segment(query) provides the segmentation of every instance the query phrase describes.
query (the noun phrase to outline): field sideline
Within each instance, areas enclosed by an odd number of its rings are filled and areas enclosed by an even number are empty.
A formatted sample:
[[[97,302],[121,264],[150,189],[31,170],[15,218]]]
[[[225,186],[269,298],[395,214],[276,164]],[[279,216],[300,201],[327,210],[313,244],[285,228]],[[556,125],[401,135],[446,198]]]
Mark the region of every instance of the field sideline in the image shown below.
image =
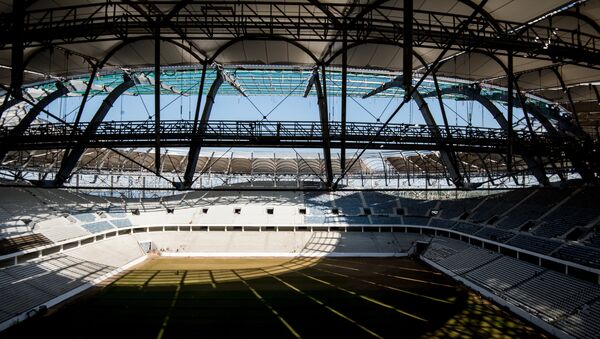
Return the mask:
[[[327,336],[346,338],[369,337],[387,338],[450,337],[540,337],[539,331],[456,284],[453,280],[422,264],[406,258],[345,258],[341,259],[293,258],[165,258],[155,257],[123,273],[95,291],[77,299],[46,315],[25,322],[1,333],[0,337],[17,338],[44,336],[67,338],[126,337],[137,338],[230,337],[319,338]]]

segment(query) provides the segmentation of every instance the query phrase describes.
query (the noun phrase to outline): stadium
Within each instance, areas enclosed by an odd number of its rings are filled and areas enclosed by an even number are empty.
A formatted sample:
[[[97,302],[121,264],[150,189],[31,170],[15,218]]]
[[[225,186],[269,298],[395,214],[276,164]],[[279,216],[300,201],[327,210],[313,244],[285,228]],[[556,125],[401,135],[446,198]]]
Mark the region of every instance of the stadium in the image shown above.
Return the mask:
[[[58,337],[63,338],[299,337],[513,338],[600,338],[600,0],[256,0],[195,1],[191,0],[0,0],[0,269],[0,338]]]

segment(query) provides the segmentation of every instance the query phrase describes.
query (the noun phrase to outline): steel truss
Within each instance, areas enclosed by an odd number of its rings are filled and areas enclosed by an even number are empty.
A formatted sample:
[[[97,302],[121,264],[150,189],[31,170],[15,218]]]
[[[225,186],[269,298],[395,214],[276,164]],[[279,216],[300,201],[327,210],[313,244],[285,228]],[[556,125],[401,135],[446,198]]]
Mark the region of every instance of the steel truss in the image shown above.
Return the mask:
[[[94,41],[121,40],[145,34],[154,35],[158,27],[161,37],[195,40],[231,40],[249,37],[278,37],[292,41],[340,42],[343,35],[349,44],[372,40],[396,43],[404,41],[404,9],[391,6],[382,1],[371,4],[353,4],[351,12],[354,16],[346,18],[347,4],[321,4],[317,1],[306,2],[218,1],[203,2],[197,1],[120,1],[106,0],[106,2],[35,10],[26,9],[21,12],[23,24],[16,24],[12,13],[0,16],[0,31],[11,32],[22,28],[22,45],[28,47]],[[592,60],[600,60],[600,38],[580,31],[574,31],[564,37],[555,34],[555,28],[549,23],[542,21],[532,24],[497,20],[481,10],[465,32],[459,33],[460,27],[469,20],[469,16],[431,11],[414,10],[412,16],[411,43],[417,47],[442,48],[448,39],[458,33],[454,50],[467,50],[473,46],[506,55],[506,51],[512,50],[517,55],[587,64]],[[6,49],[15,41],[10,35],[1,35],[0,47]],[[160,11],[159,6],[177,8],[167,13]]]
[[[501,129],[457,126],[451,126],[447,129],[433,129],[426,125],[396,124],[388,124],[378,136],[377,131],[384,125],[380,123],[364,123],[348,122],[346,128],[346,142],[349,148],[359,148],[399,150],[436,150],[443,149],[443,141],[451,141],[456,151],[492,151],[502,153],[506,151],[508,133]],[[70,124],[54,123],[34,125],[19,135],[12,134],[10,128],[0,128],[0,141],[7,151],[34,149],[46,149],[65,148],[80,142],[87,142],[87,148],[122,147],[144,147],[155,146],[154,125],[153,121],[128,121],[118,122],[113,121],[97,123],[80,123],[81,131],[73,132]],[[203,146],[212,147],[271,147],[275,146],[305,148],[322,147],[324,143],[322,126],[319,122],[209,121],[199,123],[199,129],[203,131]],[[545,133],[531,134],[528,130],[514,131],[516,151],[535,150],[537,154],[550,154],[561,151],[564,140]],[[160,137],[164,147],[190,147],[195,137],[194,130],[194,121],[161,121]],[[341,123],[330,121],[328,130],[332,148],[338,148],[341,138]],[[93,135],[86,132],[91,124],[96,131]],[[375,138],[372,145],[368,145],[368,140]]]
[[[468,178],[463,178],[458,152],[500,155],[510,174],[515,156],[521,156],[541,184],[547,184],[542,158],[553,164],[567,158],[586,181],[593,182],[598,174],[600,147],[591,138],[559,133],[548,123],[548,119],[559,120],[554,112],[527,106],[521,95],[512,68],[512,57],[526,57],[596,67],[592,62],[600,59],[600,37],[575,30],[566,34],[558,34],[550,21],[541,20],[528,24],[496,20],[484,10],[485,0],[476,5],[470,0],[461,1],[475,10],[470,16],[413,9],[411,1],[404,1],[404,8],[393,7],[386,1],[375,1],[369,4],[323,4],[316,0],[304,2],[254,1],[107,1],[90,4],[33,10],[18,1],[13,13],[0,15],[0,50],[12,50],[11,88],[2,87],[7,93],[0,112],[22,99],[23,73],[32,57],[48,48],[61,48],[86,60],[93,69],[75,125],[64,122],[31,125],[49,103],[70,91],[59,83],[55,92],[37,102],[16,128],[0,127],[0,160],[11,151],[67,149],[53,186],[60,186],[69,179],[86,149],[154,147],[154,172],[160,176],[164,158],[171,159],[161,149],[167,147],[190,147],[184,179],[174,185],[187,190],[193,183],[199,154],[202,147],[248,147],[323,148],[327,188],[334,188],[347,172],[346,149],[362,150],[347,167],[353,166],[366,149],[437,151],[441,154],[440,169],[458,187],[467,186]],[[161,69],[160,64],[160,42],[170,42],[187,51],[203,66],[200,94],[203,90],[207,67],[227,48],[242,40],[281,40],[298,47],[315,61],[315,68],[306,92],[314,85],[318,97],[320,122],[210,121],[210,114],[219,87],[224,79],[244,95],[243,90],[219,68],[200,117],[201,99],[199,94],[194,121],[165,121],[160,118]],[[448,50],[461,51],[483,51],[489,55],[507,55],[510,64],[505,68],[509,81],[507,95],[508,113],[506,118],[490,100],[483,100],[479,90],[471,91],[501,124],[502,129],[450,126],[438,127],[422,97],[443,95],[453,89],[439,89],[436,79],[436,93],[419,94],[418,87],[430,73],[433,77]],[[79,121],[95,75],[121,47],[148,38],[155,42],[154,88],[155,100],[154,121],[103,122],[110,105],[133,83],[127,83],[107,96],[105,104],[89,123]],[[404,88],[405,99],[385,124],[346,122],[347,50],[366,43],[385,44],[404,47],[404,73],[386,86]],[[326,69],[338,56],[342,56],[342,76],[343,122],[328,121]],[[413,86],[412,47],[439,49],[441,53],[432,65],[422,64],[427,73]],[[417,101],[428,125],[388,124],[402,106],[411,99]],[[99,60],[67,50],[65,46],[92,41],[121,41]],[[529,130],[514,130],[512,111],[520,105],[529,120],[528,112],[544,125],[548,133],[533,132],[527,119]],[[342,173],[334,184],[331,154],[332,147],[342,149]],[[194,40],[226,40],[211,56],[196,47]],[[317,58],[302,42],[327,42],[329,47]],[[22,50],[32,47],[40,47],[25,58]],[[573,101],[560,75],[555,71],[573,106]]]

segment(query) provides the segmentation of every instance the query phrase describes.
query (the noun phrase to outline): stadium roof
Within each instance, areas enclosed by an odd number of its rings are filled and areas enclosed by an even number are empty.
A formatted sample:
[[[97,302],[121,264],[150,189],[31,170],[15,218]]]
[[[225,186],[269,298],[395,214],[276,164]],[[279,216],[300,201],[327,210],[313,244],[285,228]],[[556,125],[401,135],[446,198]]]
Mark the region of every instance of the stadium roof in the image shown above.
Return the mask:
[[[509,113],[506,121],[498,120],[501,113],[491,102],[498,102],[507,107],[522,107],[530,133],[537,133],[536,122],[552,137],[555,129],[562,135],[576,135],[578,142],[585,139],[579,131],[597,132],[600,97],[600,0],[559,1],[500,0],[338,1],[311,0],[301,1],[71,1],[0,1],[0,27],[4,33],[0,37],[0,83],[6,95],[5,107],[11,97],[18,99],[22,95],[32,107],[61,95],[77,96],[100,95],[111,99],[109,93],[139,95],[156,93],[182,95],[198,94],[202,82],[202,92],[210,97],[212,86],[224,78],[224,86],[218,95],[318,95],[323,131],[327,125],[326,108],[321,107],[321,97],[402,96],[410,92],[422,111],[425,98],[446,96],[461,100],[477,100],[490,111],[504,130],[509,144],[516,124]],[[154,117],[156,125],[155,171],[160,173],[160,112],[159,108]],[[586,166],[584,153],[573,151],[568,158],[579,173]],[[443,154],[452,152],[439,142],[442,163],[448,168],[452,160]],[[496,148],[494,152],[507,152],[505,169],[511,171],[512,145],[507,150]],[[193,140],[189,157],[196,158],[201,144]],[[352,166],[345,168],[345,140],[341,140],[343,173]],[[324,154],[330,151],[328,136],[323,135]],[[523,156],[530,168],[535,161],[534,156]],[[325,79],[318,89],[310,90],[319,80],[319,74]],[[88,135],[83,135],[79,146],[88,146]],[[28,126],[12,130],[14,135],[22,134]],[[428,137],[440,138],[437,126]],[[323,154],[328,168],[332,166],[330,156]],[[446,120],[447,138],[454,138],[449,127]],[[345,136],[345,122],[341,122],[341,139]],[[539,155],[549,160],[563,155]],[[377,136],[387,127],[385,122],[378,131]],[[98,128],[91,122],[92,134]],[[79,112],[74,131],[79,123]]]
[[[346,22],[357,27],[347,34],[348,52],[348,67],[366,70],[382,70],[401,73],[403,69],[402,36],[403,1],[396,1],[106,1],[54,1],[26,1],[24,55],[26,63],[25,84],[43,81],[49,77],[67,77],[88,74],[91,67],[89,62],[102,61],[109,55],[106,68],[136,68],[152,66],[154,45],[152,34],[154,22],[161,21],[161,35],[164,39],[160,62],[163,67],[198,64],[208,59],[223,65],[292,65],[309,67],[324,61],[330,66],[342,67],[343,38],[338,26]],[[528,48],[515,48],[514,71],[518,76],[521,90],[532,92],[570,107],[569,100],[551,67],[556,66],[574,101],[583,107],[577,112],[598,111],[596,94],[600,78],[600,67],[585,55],[559,52],[560,47],[574,46],[596,53],[600,46],[600,3],[596,1],[566,1],[488,0],[468,30],[479,31],[492,38],[508,36],[517,43],[529,44]],[[480,1],[414,0],[413,27],[421,41],[414,42],[413,71],[421,71],[441,53],[443,44],[435,42],[433,37],[421,37],[425,31],[454,29],[472,13]],[[449,59],[436,71],[437,75],[506,86],[506,72],[498,62],[507,65],[506,52],[481,43],[477,46],[469,46],[458,40],[444,57]],[[6,66],[0,72],[0,83],[10,85],[11,37],[1,38],[0,64]],[[10,1],[3,1],[1,8],[3,25],[11,25],[15,14]]]

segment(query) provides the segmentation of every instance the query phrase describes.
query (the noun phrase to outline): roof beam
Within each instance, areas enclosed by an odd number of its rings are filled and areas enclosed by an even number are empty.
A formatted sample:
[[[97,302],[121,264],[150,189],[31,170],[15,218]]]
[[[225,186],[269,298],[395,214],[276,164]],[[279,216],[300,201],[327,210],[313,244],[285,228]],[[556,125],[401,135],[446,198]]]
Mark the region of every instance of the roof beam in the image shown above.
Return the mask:
[[[438,144],[442,147],[445,146],[441,132],[423,96],[416,90],[411,91],[404,88],[404,83],[407,79],[403,77],[399,76],[394,79],[386,83],[362,97],[366,98],[394,87],[404,89],[405,95],[412,91],[412,99],[416,102],[421,113],[433,136],[439,140]],[[441,159],[450,177],[450,179],[456,187],[462,188],[466,186],[463,176],[461,174],[456,162],[452,159],[456,159],[456,155],[448,149],[442,149],[440,151]]]
[[[188,154],[188,160],[184,177],[182,182],[175,183],[175,187],[178,189],[183,190],[191,188],[194,181],[193,177],[196,171],[196,168],[203,140],[203,136],[210,117],[217,93],[224,80],[223,74],[221,70],[217,69],[216,77],[207,95],[205,105],[199,123],[199,127],[193,137]],[[193,126],[197,127],[197,122],[195,121]],[[197,108],[200,104],[198,102]],[[199,95],[201,98],[201,93]]]
[[[446,43],[442,51],[437,57],[431,66],[426,71],[414,87],[411,87],[410,92],[401,103],[384,123],[373,138],[369,142],[367,146],[373,142],[373,140],[381,134],[393,119],[395,116],[408,101],[408,99],[412,96],[412,92],[418,91],[418,88],[434,69],[436,69],[446,54],[451,48],[461,34],[466,31],[468,27],[476,16],[477,13],[484,7],[488,0],[482,0],[475,11],[463,22],[459,26],[458,30],[452,34],[450,39]],[[350,167],[352,167],[353,163],[359,160],[368,147],[365,147],[358,152]],[[347,171],[342,173],[340,177],[337,180],[335,186],[347,173]]]
[[[62,96],[67,94],[69,91],[62,83],[56,82],[57,89],[42,99],[34,105],[14,128],[9,131],[9,136],[17,135],[21,135],[47,106]],[[0,161],[5,157],[8,151],[6,147],[0,146]]]
[[[403,45],[403,71],[402,86],[405,90],[405,96],[409,95],[408,91],[410,91],[412,84],[413,60],[413,0],[404,0],[403,15],[404,44]],[[410,98],[405,98],[405,100],[410,100]]]
[[[160,57],[161,51],[160,47],[161,43],[160,36],[160,28],[157,23],[155,30],[154,49],[154,88],[154,96],[155,114],[154,118],[155,124],[155,138],[156,142],[155,147],[155,171],[158,176],[161,172],[161,149],[160,142],[161,102],[161,84]]]
[[[314,85],[317,97],[319,112],[323,141],[323,154],[325,166],[326,182],[325,181],[327,188],[332,188],[333,178],[333,172],[331,154],[331,148],[329,132],[329,128],[328,109],[326,99],[326,79],[325,66],[321,65],[321,71],[323,78],[323,85],[319,77],[319,72],[318,68],[313,69],[313,72],[310,78],[306,89],[303,96],[306,98]]]
[[[61,187],[68,180],[85,150],[90,138],[95,134],[100,124],[106,116],[116,100],[128,89],[134,86],[135,84],[134,80],[126,74],[123,82],[112,91],[111,91],[103,101],[100,107],[92,118],[83,132],[82,138],[64,158],[61,167],[54,180],[49,186],[56,187]]]
[[[347,114],[347,80],[348,76],[347,67],[347,35],[345,26],[344,25],[343,40],[342,65],[342,69],[341,106],[341,139],[340,141],[341,145],[340,152],[340,167],[341,173],[345,172],[346,168],[346,136]]]
[[[474,88],[466,86],[464,87],[451,87],[443,89],[442,88],[441,95],[454,93],[459,94],[465,94],[485,107],[488,112],[490,112],[500,127],[506,131],[509,131],[509,122],[496,105],[492,101],[480,94],[481,88],[478,86]],[[539,161],[535,160],[534,156],[530,154],[522,154],[523,158],[540,184],[545,186],[550,184],[549,182],[542,165]],[[505,158],[508,165],[509,159]]]

